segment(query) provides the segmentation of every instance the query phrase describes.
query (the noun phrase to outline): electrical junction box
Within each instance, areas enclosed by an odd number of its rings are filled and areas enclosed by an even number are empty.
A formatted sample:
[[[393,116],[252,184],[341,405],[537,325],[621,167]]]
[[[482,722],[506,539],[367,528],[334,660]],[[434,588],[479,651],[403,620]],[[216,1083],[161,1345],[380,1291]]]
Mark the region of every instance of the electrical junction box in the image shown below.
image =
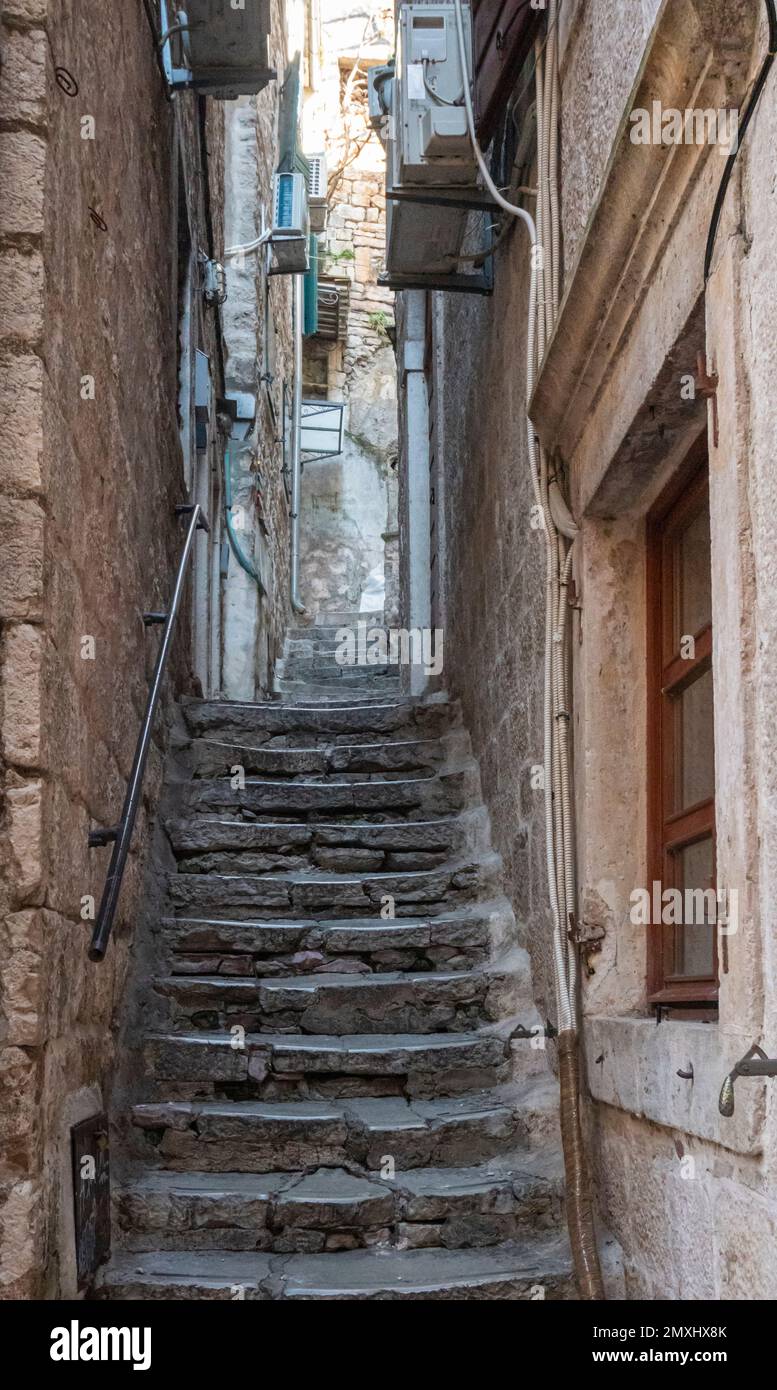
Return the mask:
[[[310,232],[306,180],[304,175],[298,172],[283,171],[273,176],[273,211],[272,226],[268,240],[273,254],[274,262],[270,269],[270,274],[305,274],[309,269],[309,238]]]
[[[204,94],[223,99],[258,93],[276,76],[269,63],[269,39],[271,31],[271,0],[243,0],[243,4],[235,4],[230,0],[183,0],[179,6],[171,0],[162,0],[162,33],[180,24],[180,44],[184,66],[189,69],[189,84],[180,79],[172,85],[191,85]]]
[[[399,181],[403,184],[474,185],[477,181],[477,166],[469,135],[464,97],[465,85],[472,80],[472,15],[470,4],[462,5],[465,37],[466,66],[462,65],[455,4],[403,4],[400,16],[400,53],[396,137],[399,150]]]
[[[310,231],[317,235],[325,232],[327,223],[327,210],[328,174],[326,157],[324,153],[305,155],[310,171],[308,183],[308,203],[310,222]]]
[[[202,272],[203,294],[206,303],[211,307],[223,305],[227,299],[226,273],[223,265],[215,260],[203,256],[202,263]]]

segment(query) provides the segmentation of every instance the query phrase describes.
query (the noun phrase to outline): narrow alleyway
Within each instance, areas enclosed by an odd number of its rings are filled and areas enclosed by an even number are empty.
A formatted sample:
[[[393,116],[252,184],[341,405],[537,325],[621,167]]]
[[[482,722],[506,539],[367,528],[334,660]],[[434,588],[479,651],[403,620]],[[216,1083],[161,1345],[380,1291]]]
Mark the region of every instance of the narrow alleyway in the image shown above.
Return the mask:
[[[348,671],[334,663],[334,628],[316,627],[290,632],[279,703],[259,705],[187,701],[186,731],[168,779],[166,827],[175,857],[164,918],[152,943],[141,943],[137,1010],[129,1031],[128,1114],[115,1116],[125,1133],[114,1258],[102,1276],[102,1295],[113,1298],[572,1298],[567,1238],[562,1229],[556,1089],[539,1042],[545,1041],[531,998],[528,954],[502,887],[500,860],[491,852],[477,769],[457,706],[442,695],[402,700],[389,672]]]
[[[128,1361],[131,1332],[169,1331],[178,1376],[202,1345],[241,1356],[229,1301],[343,1300],[548,1301],[551,1334],[564,1325],[569,1360],[724,1360],[730,1348],[683,1348],[691,1319],[644,1313],[643,1303],[691,1305],[704,1337],[737,1329],[717,1305],[777,1300],[777,934],[771,906],[777,881],[777,510],[775,352],[777,337],[777,0],[186,0],[0,0],[0,1302],[47,1306],[67,1326],[60,1360]],[[197,1336],[180,1338],[163,1302],[207,1301]],[[536,1338],[544,1313],[524,1308]]]

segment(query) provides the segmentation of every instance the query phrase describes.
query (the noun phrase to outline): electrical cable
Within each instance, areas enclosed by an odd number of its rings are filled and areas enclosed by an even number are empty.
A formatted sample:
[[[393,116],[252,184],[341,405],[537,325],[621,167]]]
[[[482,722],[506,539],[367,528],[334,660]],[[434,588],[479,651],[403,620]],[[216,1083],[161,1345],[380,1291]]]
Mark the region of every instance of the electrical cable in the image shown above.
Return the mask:
[[[428,95],[437,103],[447,107],[459,108],[463,105],[464,95],[463,90],[456,99],[452,100],[444,97],[434,88],[430,85],[428,77],[428,68],[431,60],[424,59],[422,67],[424,87]]]
[[[530,87],[535,78],[535,71],[537,59],[543,54],[551,35],[559,19],[557,18],[550,22],[546,31],[545,37],[540,44],[538,49],[535,53],[535,66],[532,70],[523,86],[512,100],[511,105],[511,113],[514,119],[517,106]]]
[[[715,243],[727,191],[739,151],[764,89],[777,52],[777,10],[774,0],[765,0],[769,35],[768,40],[768,51],[765,56],[744,115],[740,121],[736,147],[728,156],[716,198],[707,240],[704,267],[704,279],[705,285],[710,275]]]
[[[224,259],[231,259],[237,256],[250,254],[269,242],[272,234],[271,231],[267,231],[250,242],[240,245],[232,246],[225,249],[224,254]]]

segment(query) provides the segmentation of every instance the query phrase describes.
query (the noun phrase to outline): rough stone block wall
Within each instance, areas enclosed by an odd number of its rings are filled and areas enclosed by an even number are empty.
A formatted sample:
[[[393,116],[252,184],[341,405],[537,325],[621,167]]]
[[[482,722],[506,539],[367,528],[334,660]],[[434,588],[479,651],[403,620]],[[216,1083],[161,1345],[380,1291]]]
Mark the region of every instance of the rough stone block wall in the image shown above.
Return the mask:
[[[326,65],[320,89],[309,95],[305,123],[309,153],[326,145],[329,177],[329,215],[326,235],[322,240],[321,273],[350,279],[350,303],[345,340],[335,346],[312,338],[306,345],[306,395],[312,395],[311,385],[347,405],[343,456],[304,465],[301,528],[301,592],[311,614],[352,612],[372,601],[362,595],[370,575],[385,586],[385,611],[390,622],[397,614],[396,566],[398,542],[395,527],[397,426],[395,358],[389,335],[394,325],[394,294],[377,284],[385,259],[385,158],[381,144],[367,123],[366,72],[369,64],[387,59],[393,34],[392,8],[372,0],[362,15],[342,0],[325,10]]]
[[[289,507],[283,480],[282,410],[284,382],[290,387],[293,376],[292,285],[291,276],[265,276],[265,255],[262,251],[227,261],[228,298],[222,314],[227,348],[226,373],[228,391],[246,391],[257,398],[257,426],[249,448],[231,450],[235,529],[243,548],[260,572],[269,592],[258,600],[255,583],[232,555],[224,596],[224,641],[223,692],[232,698],[259,699],[271,690],[274,662],[280,656],[289,615]],[[225,196],[226,240],[229,245],[247,244],[261,233],[262,210],[268,222],[272,207],[272,178],[278,164],[278,97],[287,61],[286,8],[284,0],[273,0],[270,60],[280,77],[255,97],[244,97],[226,107],[227,173]],[[274,349],[269,361],[265,336],[266,294]]]
[[[173,173],[174,129],[142,0],[110,7],[100,0],[4,0],[0,41],[0,292],[3,312],[0,351],[0,727],[4,805],[0,827],[2,938],[0,945],[0,1200],[3,1220],[0,1297],[73,1295],[72,1198],[68,1185],[70,1125],[104,1105],[113,1065],[112,1018],[121,993],[145,869],[143,848],[130,855],[113,946],[103,966],[87,963],[89,898],[99,902],[109,850],[88,851],[89,827],[116,823],[123,799],[158,637],[144,630],[141,613],[166,606],[182,543],[172,507],[185,500],[176,409],[176,207]],[[161,718],[134,840],[142,848],[160,781],[164,722]],[[170,693],[189,686],[186,604],[171,671]],[[183,140],[194,146],[198,136],[193,100],[182,102]],[[219,183],[220,121],[213,115],[205,132]]]
[[[544,641],[544,556],[541,532],[531,528],[532,489],[526,454],[525,397],[525,321],[529,257],[519,226],[496,260],[496,289],[492,298],[452,294],[442,295],[442,340],[434,345],[446,368],[437,376],[438,408],[444,427],[442,468],[445,518],[445,685],[462,704],[481,772],[484,798],[491,816],[494,841],[505,862],[506,882],[517,916],[528,925],[537,1005],[552,1017],[555,1008],[545,867],[543,793],[532,786],[533,772],[543,762],[542,683]]]

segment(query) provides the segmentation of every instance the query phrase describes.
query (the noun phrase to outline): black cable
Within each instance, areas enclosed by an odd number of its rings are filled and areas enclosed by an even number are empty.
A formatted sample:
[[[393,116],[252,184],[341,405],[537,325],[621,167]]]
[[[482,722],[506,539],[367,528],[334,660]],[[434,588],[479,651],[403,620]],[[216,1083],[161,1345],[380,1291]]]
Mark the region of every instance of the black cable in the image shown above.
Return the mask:
[[[204,185],[204,212],[210,259],[216,259],[216,251],[213,212],[213,205],[209,166],[207,136],[207,98],[203,95],[197,95],[197,106],[200,164]],[[216,331],[215,335],[219,367],[220,394],[224,395],[226,387],[224,346],[223,341],[223,323],[220,305],[215,305]]]
[[[155,55],[156,63],[161,75],[164,85],[166,99],[170,101],[170,95],[167,84],[167,76],[165,70],[161,49],[159,43],[159,34],[153,7],[152,0],[144,0],[144,9],[149,26],[154,39]]]
[[[704,279],[705,285],[709,277],[716,238],[726,194],[737,156],[763,91],[777,52],[777,11],[774,0],[765,0],[769,30],[768,50],[754,86],[750,101],[740,122],[736,147],[728,156],[716,199],[707,241],[704,270]]]

